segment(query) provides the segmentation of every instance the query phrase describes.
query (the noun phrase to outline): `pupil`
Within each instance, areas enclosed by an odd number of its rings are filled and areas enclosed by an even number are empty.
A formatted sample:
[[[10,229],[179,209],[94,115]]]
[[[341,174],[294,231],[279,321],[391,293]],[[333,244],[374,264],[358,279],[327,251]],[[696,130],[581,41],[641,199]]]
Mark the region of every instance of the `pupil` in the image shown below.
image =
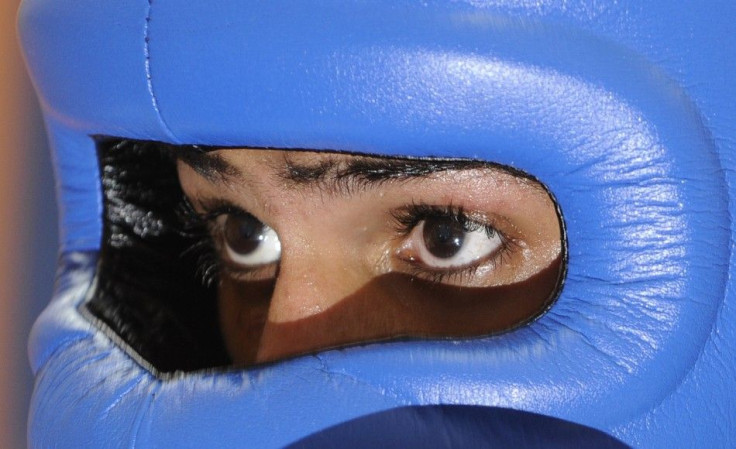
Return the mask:
[[[227,245],[234,251],[240,254],[247,254],[251,253],[257,249],[264,237],[263,232],[264,224],[251,215],[229,215],[225,222],[224,234]]]
[[[423,228],[423,237],[424,243],[427,249],[433,256],[445,259],[456,255],[463,245],[466,232],[462,224],[450,217],[436,217],[426,219]]]

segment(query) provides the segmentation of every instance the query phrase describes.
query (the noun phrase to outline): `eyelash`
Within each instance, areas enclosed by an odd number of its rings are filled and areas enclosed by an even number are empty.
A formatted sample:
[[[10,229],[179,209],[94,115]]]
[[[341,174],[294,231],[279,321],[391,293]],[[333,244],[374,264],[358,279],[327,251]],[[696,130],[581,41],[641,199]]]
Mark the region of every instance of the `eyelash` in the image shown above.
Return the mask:
[[[405,238],[424,220],[435,218],[450,218],[460,224],[467,233],[482,229],[490,239],[497,234],[501,241],[501,247],[488,259],[479,263],[457,268],[432,269],[420,263],[405,261],[410,269],[410,274],[435,283],[445,283],[449,281],[462,282],[472,277],[480,267],[484,265],[493,267],[506,263],[516,243],[492,225],[481,221],[466,213],[462,207],[454,206],[438,206],[419,203],[399,208],[391,212],[395,231],[400,237]],[[197,274],[204,285],[211,286],[219,281],[222,271],[235,278],[258,274],[260,270],[265,270],[269,266],[250,268],[234,267],[221,257],[221,242],[216,241],[222,236],[222,231],[216,223],[219,216],[226,214],[242,215],[248,213],[238,207],[221,200],[212,200],[201,203],[205,213],[198,213],[185,197],[179,214],[183,225],[183,235],[193,239],[193,243],[184,251],[183,255],[193,254],[196,258]]]
[[[220,275],[223,271],[232,277],[241,277],[247,274],[256,274],[266,267],[258,267],[247,269],[240,267],[234,267],[222,258],[220,247],[223,243],[218,243],[216,235],[222,237],[222,232],[216,220],[219,216],[226,214],[244,215],[248,213],[238,207],[221,200],[214,200],[203,202],[204,213],[198,213],[187,198],[184,198],[178,214],[182,223],[183,235],[192,239],[193,243],[183,252],[182,256],[192,255],[196,257],[197,275],[205,286],[212,286],[220,283]]]
[[[409,236],[414,229],[424,220],[435,218],[449,218],[461,225],[466,232],[483,230],[489,239],[497,235],[501,241],[501,246],[490,258],[480,263],[455,268],[433,269],[417,262],[405,261],[411,268],[413,276],[421,277],[435,283],[444,283],[448,281],[462,282],[473,276],[479,268],[485,264],[493,269],[497,266],[506,263],[512,252],[515,242],[492,225],[471,217],[462,207],[450,205],[446,206],[439,206],[420,203],[400,208],[392,212],[396,231],[402,238]]]

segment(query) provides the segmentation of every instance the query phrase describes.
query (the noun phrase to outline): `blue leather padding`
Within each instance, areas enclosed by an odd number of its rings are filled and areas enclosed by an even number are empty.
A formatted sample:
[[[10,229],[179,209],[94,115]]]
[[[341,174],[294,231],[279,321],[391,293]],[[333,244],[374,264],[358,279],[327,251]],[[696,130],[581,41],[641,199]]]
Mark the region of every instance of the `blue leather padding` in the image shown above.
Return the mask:
[[[38,383],[31,412],[30,441],[39,448],[54,442],[63,447],[261,447],[287,444],[326,427],[399,405],[466,404],[497,406],[539,413],[601,429],[636,447],[728,447],[736,445],[736,317],[733,287],[733,191],[736,133],[735,4],[727,2],[705,6],[664,1],[615,3],[491,1],[347,1],[285,2],[139,0],[135,2],[26,0],[21,12],[21,35],[56,153],[63,221],[65,256],[58,295],[36,325],[29,348]],[[546,315],[522,329],[496,337],[466,341],[379,344],[317,354],[243,372],[194,374],[159,380],[78,314],[77,308],[93,274],[94,256],[74,252],[99,248],[101,207],[93,134],[183,143],[329,149],[389,155],[477,157],[526,170],[546,184],[559,202],[568,233],[568,275],[560,299]]]
[[[150,93],[145,49],[146,15],[150,4],[145,0],[133,0],[122,2],[105,2],[105,6],[94,0],[75,0],[72,4],[55,0],[23,2],[19,14],[19,31],[27,64],[32,68],[31,76],[40,98],[54,155],[59,188],[60,238],[63,250],[90,250],[99,248],[101,239],[101,198],[93,135],[126,136],[134,131],[151,138],[164,137],[157,133],[161,126]]]

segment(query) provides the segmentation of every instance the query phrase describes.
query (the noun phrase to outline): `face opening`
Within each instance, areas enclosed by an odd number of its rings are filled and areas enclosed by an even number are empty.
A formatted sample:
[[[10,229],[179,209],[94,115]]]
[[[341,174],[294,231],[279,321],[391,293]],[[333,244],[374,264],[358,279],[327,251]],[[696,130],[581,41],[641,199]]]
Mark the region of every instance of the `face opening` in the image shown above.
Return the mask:
[[[331,152],[185,147],[134,141],[101,141],[99,148],[106,202],[104,242],[96,292],[86,307],[160,372],[232,365],[247,366],[338,347],[386,340],[467,338],[497,334],[528,323],[548,309],[559,292],[564,270],[564,234],[556,204],[547,190],[534,178],[509,168],[475,160],[400,159]]]

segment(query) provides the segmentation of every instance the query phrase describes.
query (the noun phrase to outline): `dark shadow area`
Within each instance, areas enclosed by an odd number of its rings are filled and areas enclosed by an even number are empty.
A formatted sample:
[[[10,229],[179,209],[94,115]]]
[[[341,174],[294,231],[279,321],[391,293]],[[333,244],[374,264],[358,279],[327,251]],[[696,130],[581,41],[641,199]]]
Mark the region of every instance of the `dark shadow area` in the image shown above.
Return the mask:
[[[326,349],[371,342],[403,339],[436,339],[465,338],[493,335],[519,327],[541,315],[552,304],[561,273],[562,259],[558,258],[544,270],[521,282],[503,286],[476,288],[439,284],[403,273],[394,272],[378,276],[352,294],[340,300],[333,306],[319,313],[297,321],[278,323],[268,323],[269,331],[279,335],[293,351],[285,356],[295,356]],[[224,282],[225,289],[230,289],[246,306],[238,310],[248,310],[248,331],[242,330],[239,340],[250,338],[249,351],[255,361],[261,332],[264,327],[273,285],[261,281],[252,283],[244,282],[231,286]],[[343,324],[342,329],[335,329],[335,323]]]
[[[191,250],[201,239],[201,230],[186,229],[180,222],[183,195],[179,186],[174,163],[160,145],[143,142],[104,140],[99,142],[98,148],[104,197],[103,240],[97,276],[97,289],[86,305],[87,309],[132,348],[136,353],[160,372],[187,371],[227,365],[229,360],[222,343],[217,319],[216,290],[203,284],[198,276],[199,254]]]
[[[392,449],[417,448],[438,448],[489,449],[493,448],[538,449],[625,449],[629,446],[599,430],[560,419],[532,413],[493,407],[450,405],[399,407],[398,408],[361,417],[323,430],[288,446],[289,449],[372,448]]]

